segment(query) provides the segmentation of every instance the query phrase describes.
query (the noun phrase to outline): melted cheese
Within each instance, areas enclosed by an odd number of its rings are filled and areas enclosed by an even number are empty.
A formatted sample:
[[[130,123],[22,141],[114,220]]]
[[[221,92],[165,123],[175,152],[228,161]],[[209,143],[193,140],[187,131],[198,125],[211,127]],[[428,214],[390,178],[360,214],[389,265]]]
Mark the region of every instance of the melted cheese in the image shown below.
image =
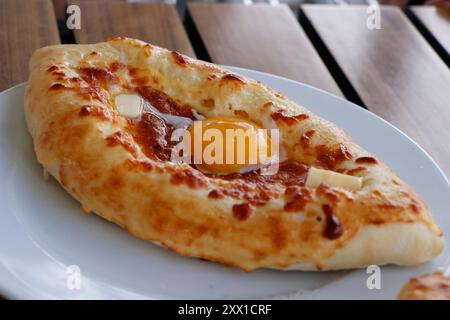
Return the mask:
[[[326,183],[332,186],[345,188],[351,190],[357,190],[361,189],[362,185],[362,178],[343,174],[335,172],[329,170],[325,170],[311,167],[309,171],[308,176],[306,182],[306,187],[316,187],[323,183]]]

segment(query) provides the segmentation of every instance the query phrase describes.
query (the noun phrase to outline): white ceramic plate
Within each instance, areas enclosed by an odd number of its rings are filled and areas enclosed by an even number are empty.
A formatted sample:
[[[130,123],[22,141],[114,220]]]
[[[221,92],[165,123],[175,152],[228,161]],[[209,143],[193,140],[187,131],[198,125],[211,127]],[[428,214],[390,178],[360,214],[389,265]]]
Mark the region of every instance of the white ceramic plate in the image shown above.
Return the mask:
[[[381,269],[381,290],[369,290],[366,285],[368,275],[365,270],[338,272],[289,272],[262,270],[249,273],[217,264],[181,256],[134,237],[118,227],[94,215],[83,215],[79,204],[73,199],[52,179],[48,182],[44,180],[41,166],[36,161],[31,140],[24,121],[23,106],[24,84],[0,93],[0,294],[13,298],[173,298],[187,299],[206,298],[282,298],[393,299],[402,285],[411,276],[445,267],[449,253],[448,247],[436,261],[413,268],[388,266]],[[419,146],[397,129],[378,117],[347,101],[309,86],[271,75],[233,67],[239,73],[261,81],[282,92],[295,101],[308,107],[314,112],[336,123],[346,129],[358,143],[381,158],[415,189],[425,199],[445,233],[450,230],[450,190],[448,181],[435,163]],[[78,266],[81,273],[81,288],[76,290],[76,269],[70,266]]]

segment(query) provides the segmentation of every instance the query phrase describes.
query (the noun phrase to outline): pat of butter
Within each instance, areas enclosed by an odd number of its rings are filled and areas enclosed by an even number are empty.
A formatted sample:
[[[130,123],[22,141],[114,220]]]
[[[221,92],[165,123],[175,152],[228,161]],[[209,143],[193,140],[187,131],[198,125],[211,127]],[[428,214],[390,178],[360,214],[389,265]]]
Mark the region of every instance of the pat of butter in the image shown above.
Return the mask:
[[[306,182],[306,187],[317,187],[322,183],[326,183],[332,186],[345,188],[351,190],[357,190],[361,189],[362,185],[362,177],[356,177],[335,172],[328,170],[319,169],[311,167],[309,171],[308,176]]]
[[[133,94],[120,94],[115,97],[115,102],[118,112],[122,115],[128,117],[134,118],[140,116],[143,110],[143,106],[144,102],[140,96]]]

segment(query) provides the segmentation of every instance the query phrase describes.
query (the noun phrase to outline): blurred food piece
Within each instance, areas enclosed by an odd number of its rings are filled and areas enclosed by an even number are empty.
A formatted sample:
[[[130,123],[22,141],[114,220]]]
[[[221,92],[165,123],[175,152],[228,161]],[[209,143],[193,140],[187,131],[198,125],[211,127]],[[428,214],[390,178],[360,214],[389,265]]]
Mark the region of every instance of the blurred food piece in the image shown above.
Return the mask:
[[[401,290],[398,295],[398,300],[450,300],[450,276],[446,275],[440,271],[433,273],[411,278],[409,282],[405,284]]]

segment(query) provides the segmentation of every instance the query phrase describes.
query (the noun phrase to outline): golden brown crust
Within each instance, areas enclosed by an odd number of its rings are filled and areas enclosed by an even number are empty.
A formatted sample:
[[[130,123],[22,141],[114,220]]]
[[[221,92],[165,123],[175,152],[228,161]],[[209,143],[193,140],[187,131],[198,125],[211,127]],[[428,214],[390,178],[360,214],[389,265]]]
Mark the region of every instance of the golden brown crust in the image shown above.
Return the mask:
[[[312,269],[337,269],[384,263],[413,264],[424,262],[439,254],[443,246],[443,236],[425,205],[414,192],[381,162],[357,145],[339,128],[259,83],[231,73],[215,65],[196,60],[133,39],[117,38],[108,42],[91,45],[69,45],[46,47],[35,52],[30,63],[31,74],[25,96],[26,119],[33,139],[38,160],[83,206],[120,225],[141,238],[157,242],[180,254],[208,259],[250,270],[261,267]],[[290,199],[280,190],[263,205],[254,207],[243,219],[237,219],[232,207],[242,205],[242,199],[230,196],[220,197],[209,196],[214,190],[235,186],[230,182],[207,177],[186,164],[178,165],[149,158],[141,146],[126,129],[127,123],[111,106],[110,100],[116,94],[147,85],[163,92],[180,105],[187,105],[208,117],[244,114],[251,120],[264,126],[278,125],[288,157],[312,165],[317,165],[363,178],[363,188],[356,192],[325,186],[308,189],[308,200],[296,210],[286,210],[286,201],[301,200],[306,191],[296,190]],[[400,231],[409,234],[408,241],[386,243],[378,235]],[[342,228],[337,237],[324,237],[329,209],[332,214],[332,222]],[[108,81],[97,84],[87,79],[93,69]],[[367,239],[380,241],[369,253],[354,241],[370,244]],[[390,240],[403,237],[400,233],[386,238]]]
[[[418,277],[411,278],[409,282],[406,283],[399,293],[398,299],[403,300],[450,300],[450,277],[445,275],[441,272],[435,272],[435,273],[423,275]]]

